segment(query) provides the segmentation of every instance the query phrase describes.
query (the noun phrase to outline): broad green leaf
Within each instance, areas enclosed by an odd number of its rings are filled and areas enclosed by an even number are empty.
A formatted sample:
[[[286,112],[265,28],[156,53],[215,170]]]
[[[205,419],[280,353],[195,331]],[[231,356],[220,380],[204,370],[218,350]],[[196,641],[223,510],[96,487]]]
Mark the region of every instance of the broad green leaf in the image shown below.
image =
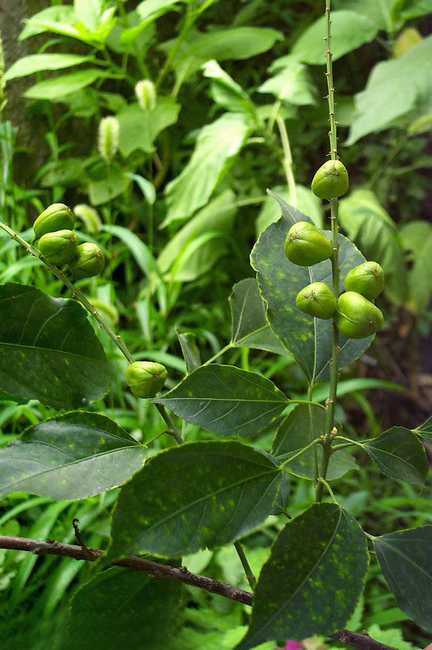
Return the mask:
[[[96,31],[103,12],[105,1],[103,0],[74,0],[74,6],[75,16],[78,21],[83,23],[88,30],[92,31]]]
[[[170,281],[185,282],[193,280],[210,270],[221,256],[226,252],[228,246],[226,237],[231,230],[236,210],[234,192],[226,190],[198,212],[187,224],[180,229],[162,250],[158,259],[159,267],[162,273],[166,274]]]
[[[383,267],[386,279],[385,291],[391,300],[397,304],[403,303],[407,298],[407,280],[403,252],[399,234],[395,224],[389,215],[379,203],[375,195],[370,190],[357,190],[348,197],[340,202],[339,219],[341,225],[351,239],[355,241],[362,252],[368,259],[379,262]]]
[[[246,114],[236,113],[226,113],[212,123],[201,129],[192,157],[179,175],[167,185],[166,194],[168,213],[163,226],[177,220],[184,220],[193,215],[196,210],[206,205],[217,184],[226,173],[235,156],[243,146],[250,131],[250,122]]]
[[[353,612],[362,591],[368,564],[368,555],[366,538],[357,522],[346,512],[335,504],[317,504],[285,526],[273,546],[270,558],[262,569],[255,593],[252,617],[247,635],[238,646],[236,650],[249,650],[264,641],[290,638],[301,640],[316,634],[329,636],[345,626]]]
[[[97,178],[93,178],[89,183],[88,190],[91,204],[95,206],[101,205],[124,193],[127,189],[131,182],[130,176],[117,164],[111,164],[100,169]]]
[[[101,415],[77,411],[43,422],[27,430],[20,439],[11,445],[0,450],[0,494],[23,491],[56,499],[80,499],[98,494],[124,483],[141,467],[144,457],[144,448],[111,420]]]
[[[141,573],[118,567],[113,567],[98,573],[77,591],[72,601],[57,650],[117,650],[122,647],[132,650],[159,650],[169,647],[169,643],[175,636],[180,623],[183,601],[181,584],[172,581],[164,580],[158,581]]]
[[[409,256],[409,260],[412,264],[412,268],[408,272],[409,301],[408,306],[416,312],[421,313],[427,308],[432,296],[432,288],[430,280],[429,264],[432,257],[432,228],[431,224],[424,221],[412,221],[401,228],[399,232],[400,241],[403,249]]]
[[[23,77],[41,71],[62,69],[90,61],[90,57],[70,54],[42,54],[30,55],[20,59],[9,68],[4,77],[6,81],[19,77]]]
[[[391,478],[398,480],[405,481],[418,485],[423,485],[427,476],[428,466],[425,452],[422,445],[415,434],[403,427],[393,427],[374,439],[365,443],[364,447],[368,454],[377,464],[380,468],[382,472]]]
[[[155,108],[150,110],[145,111],[140,108],[138,104],[131,104],[117,115],[120,127],[119,147],[123,156],[126,157],[136,150],[142,150],[147,153],[154,152],[154,142],[160,132],[177,121],[180,109],[180,105],[172,98],[168,97],[159,97]]]
[[[293,206],[293,200],[286,188],[282,186],[276,186],[266,198],[256,220],[256,234],[258,235],[272,223],[276,222],[280,219],[281,209],[274,197],[275,193],[287,203]],[[314,195],[310,189],[302,185],[296,185],[296,189],[297,207],[300,212],[308,216],[317,227],[322,228],[323,224],[323,213],[320,199]]]
[[[290,457],[294,456],[314,440],[325,434],[326,418],[326,413],[324,409],[314,405],[306,405],[300,404],[295,407],[281,425],[273,442],[272,455],[281,460],[288,461]],[[322,462],[322,445],[317,445],[285,465],[286,471],[302,478],[314,480],[317,474],[317,462],[320,469]],[[342,450],[332,455],[326,476],[327,480],[336,480],[357,466],[350,454]]]
[[[197,369],[170,391],[154,400],[157,404],[162,404],[184,419],[215,433],[226,435],[250,435],[274,427],[283,410],[287,405],[287,398],[271,381],[258,374],[227,365],[211,364]]]
[[[286,356],[291,356],[289,351],[283,345],[272,330],[266,318],[265,309],[255,278],[247,278],[234,285],[232,293],[229,299],[231,311],[231,342],[239,347],[247,347],[255,349],[260,349]]]
[[[193,31],[189,37],[184,40],[173,63],[179,84],[196,72],[206,62],[213,59],[219,62],[232,59],[237,60],[249,59],[272,48],[276,41],[281,40],[282,34],[276,30],[260,27],[249,27],[244,26],[215,30],[204,33]],[[178,48],[177,40],[163,44],[161,49],[167,50],[168,55],[172,47]]]
[[[75,16],[73,7],[69,5],[59,5],[50,7],[44,9],[25,20],[25,25],[19,37],[20,42],[30,37],[49,31],[49,26],[53,23],[64,24],[73,23]]]
[[[331,12],[331,26],[332,34],[331,41],[333,60],[337,60],[346,54],[371,41],[375,38],[378,28],[374,22],[356,12],[347,10],[340,10]],[[308,64],[325,65],[325,44],[324,39],[326,31],[326,17],[322,16],[306,30],[295,44],[292,52],[295,57]]]
[[[385,578],[396,598],[399,607],[405,612],[421,627],[427,632],[432,633],[432,526],[425,526],[419,528],[404,530],[378,537],[373,541],[378,560]]]
[[[89,401],[100,399],[107,391],[111,378],[111,371],[103,350],[87,318],[86,312],[77,302],[68,299],[52,298],[32,287],[16,284],[7,284],[0,287],[0,391],[12,398],[22,401],[36,399],[47,405],[59,408],[83,407]]]
[[[375,66],[368,80],[365,90],[356,95],[356,116],[352,125],[349,138],[347,144],[352,145],[367,134],[383,130],[390,127],[395,120],[409,113],[418,101],[431,94],[432,82],[429,72],[429,65],[432,54],[432,36],[430,36],[412,48],[404,55],[399,58],[382,62]],[[388,101],[388,96],[392,96],[392,101]]]
[[[169,449],[148,461],[140,472],[122,489],[113,518],[111,558],[132,554],[150,553],[168,557],[175,557],[230,543],[260,524],[272,512],[283,474],[268,456],[250,447],[237,442],[196,442]]]
[[[230,111],[235,112],[243,112],[249,115],[252,119],[257,120],[256,108],[246,91],[229,75],[220,67],[217,61],[211,60],[206,63],[203,67],[203,72],[204,76],[212,79],[211,94],[214,101]]]
[[[139,4],[136,8],[137,13],[143,21],[152,21],[163,15],[185,0],[145,0]]]
[[[317,281],[331,282],[331,263],[327,260],[312,267],[301,267],[290,262],[286,257],[284,251],[284,242],[289,229],[295,221],[310,220],[305,215],[287,205],[279,198],[284,214],[278,222],[270,225],[260,236],[252,252],[251,259],[252,266],[256,270],[259,287],[268,306],[267,316],[271,326],[282,342],[292,353],[303,370],[308,380],[314,383],[327,375],[331,357],[332,335],[332,327],[330,322],[314,318],[302,312],[296,307],[295,300],[297,293],[309,283]],[[354,245],[343,236],[339,234],[339,253],[341,289],[345,276],[351,268],[363,262],[364,258]],[[359,357],[371,343],[372,337],[354,340],[341,337],[340,343],[339,366],[344,367]],[[330,233],[325,231],[327,237],[330,238]]]
[[[76,92],[88,86],[101,77],[105,76],[103,70],[95,68],[89,68],[58,77],[39,82],[29,88],[24,94],[25,97],[33,99],[41,99],[54,101],[59,100],[68,95]]]
[[[289,104],[298,105],[309,105],[315,103],[315,95],[313,86],[306,66],[299,61],[292,55],[287,55],[274,61],[269,69],[271,73],[275,73],[273,77],[264,82],[257,90],[261,93],[268,93],[273,94],[276,98]]]
[[[335,0],[333,4],[335,9],[348,10],[356,13],[367,19],[375,25],[378,30],[385,30],[391,33],[396,32],[396,27],[393,23],[392,18],[392,8],[395,3],[395,0],[364,0],[339,0]]]
[[[394,0],[393,16],[395,16],[395,20],[399,20],[399,27],[406,21],[425,15],[432,13],[432,4],[431,0]]]

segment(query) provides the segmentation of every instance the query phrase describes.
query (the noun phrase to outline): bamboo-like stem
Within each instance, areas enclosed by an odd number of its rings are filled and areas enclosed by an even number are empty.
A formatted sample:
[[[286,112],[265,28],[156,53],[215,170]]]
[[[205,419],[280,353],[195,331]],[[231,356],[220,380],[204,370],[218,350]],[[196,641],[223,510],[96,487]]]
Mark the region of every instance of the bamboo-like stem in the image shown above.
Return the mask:
[[[332,322],[332,349],[330,365],[330,379],[329,396],[327,401],[326,432],[323,448],[323,457],[319,476],[325,480],[330,462],[332,451],[332,440],[337,431],[335,427],[335,411],[337,396],[338,370],[339,336],[335,316]],[[332,160],[337,160],[338,153],[337,148],[337,130],[335,112],[335,106],[331,41],[331,0],[325,0],[326,30],[326,75],[328,94],[328,107],[330,128],[329,132],[330,154]],[[339,296],[339,268],[338,223],[338,198],[330,199],[332,244],[333,253],[331,259],[333,288],[335,295]],[[316,491],[316,500],[320,502],[323,495],[324,482],[318,481]]]

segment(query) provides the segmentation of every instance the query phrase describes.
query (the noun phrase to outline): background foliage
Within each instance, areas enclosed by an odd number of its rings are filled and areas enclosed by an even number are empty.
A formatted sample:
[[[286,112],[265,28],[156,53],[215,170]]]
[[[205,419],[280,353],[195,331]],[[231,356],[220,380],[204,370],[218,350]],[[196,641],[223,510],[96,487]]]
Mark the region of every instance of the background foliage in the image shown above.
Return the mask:
[[[79,286],[110,322],[118,327],[136,358],[159,361],[169,367],[171,388],[186,372],[224,350],[223,362],[259,371],[289,394],[304,397],[305,385],[295,357],[287,353],[256,313],[248,317],[240,307],[253,290],[249,254],[258,233],[278,218],[281,210],[266,190],[274,190],[321,225],[327,215],[308,187],[312,174],[328,153],[322,37],[324,29],[320,2],[181,0],[122,1],[76,0],[66,5],[47,1],[39,14],[27,16],[20,38],[27,49],[27,57],[7,62],[5,98],[19,91],[26,118],[18,123],[5,105],[0,130],[2,160],[0,198],[1,218],[30,239],[32,222],[45,205],[58,200],[76,207],[82,239],[100,244],[110,261],[104,278],[81,281]],[[341,157],[350,170],[353,191],[341,201],[340,225],[364,255],[383,264],[387,279],[384,301],[388,325],[364,360],[344,373],[338,390],[343,402],[336,415],[348,432],[369,437],[398,423],[414,428],[431,413],[430,264],[432,237],[430,186],[432,106],[430,65],[432,4],[428,0],[400,1],[341,0],[334,5],[334,47]],[[65,559],[27,557],[0,551],[0,638],[3,647],[41,648],[55,624],[61,625],[67,596],[75,593],[73,616],[92,598],[88,566]],[[82,486],[78,464],[75,478],[87,500],[59,501],[57,473],[39,496],[28,496],[24,477],[18,491],[0,503],[0,532],[73,541],[72,518],[79,518],[89,546],[106,546],[116,490],[94,498],[91,485]],[[430,482],[422,491],[414,485],[393,485],[362,459],[359,474],[347,473],[342,484],[343,504],[372,534],[430,522]],[[179,650],[231,648],[245,635],[245,609],[216,597],[186,589],[183,598],[187,606],[170,627]],[[113,451],[132,467],[141,451],[133,441],[150,441],[164,430],[155,407],[128,394],[122,384],[124,361],[103,332],[97,332],[117,369],[108,398],[94,403],[92,410],[114,418],[122,428]],[[424,634],[406,619],[373,567],[369,572],[366,593],[351,622],[352,629],[368,629],[375,638],[400,649],[426,645]],[[0,282],[30,283],[53,297],[53,310],[67,293],[63,286],[1,233]],[[22,387],[20,405],[2,395],[0,444],[7,444],[23,431],[33,443],[46,434],[40,422],[55,414]],[[201,551],[187,558],[187,567],[245,587],[241,565],[232,547],[224,546],[215,552]],[[274,515],[257,527],[249,524],[245,544],[255,573],[261,568],[284,519]],[[116,116],[120,125],[118,151],[109,163],[99,154],[98,126],[105,116]],[[134,91],[138,81],[149,78],[157,85],[157,105],[144,112]],[[309,484],[293,482],[290,507],[300,514],[309,499]],[[106,591],[119,584],[128,592],[144,585],[123,573],[119,579],[106,572]],[[199,444],[213,436],[191,419],[183,428],[186,438]],[[95,399],[104,393],[105,368],[98,368],[99,395],[70,395],[71,407],[80,399]],[[139,615],[155,618],[162,615],[156,583],[152,609]],[[170,639],[141,638],[146,647],[169,647]],[[318,402],[327,398],[324,372],[313,396]],[[10,372],[14,360],[2,350],[1,373]],[[97,362],[97,348],[89,341],[92,369]],[[263,446],[270,440],[264,430],[255,442]],[[308,474],[307,457],[298,469],[300,477]],[[32,147],[21,136],[31,126]],[[56,407],[54,388],[40,384],[39,391],[50,391]],[[278,440],[279,451],[287,454],[286,440]],[[348,455],[345,467],[333,470],[343,475],[352,460]],[[8,324],[1,323],[0,334],[4,343]],[[161,436],[154,447],[162,449],[168,442]],[[71,425],[60,415],[60,426]]]

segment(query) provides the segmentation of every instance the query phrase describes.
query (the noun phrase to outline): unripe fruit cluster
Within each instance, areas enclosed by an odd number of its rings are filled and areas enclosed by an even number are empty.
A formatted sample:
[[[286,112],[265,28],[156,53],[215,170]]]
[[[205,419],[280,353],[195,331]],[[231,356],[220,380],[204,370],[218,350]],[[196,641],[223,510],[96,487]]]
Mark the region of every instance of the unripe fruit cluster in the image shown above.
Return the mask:
[[[105,257],[101,249],[96,244],[89,242],[80,244],[77,236],[73,229],[75,220],[73,212],[64,204],[58,203],[51,205],[38,216],[33,226],[39,251],[50,264],[61,267],[67,264],[75,280],[102,274],[105,264]]]
[[[380,309],[372,302],[382,291],[384,287],[384,276],[382,267],[375,262],[365,262],[352,269],[347,275],[344,282],[346,291],[339,296],[324,282],[313,282],[302,289],[296,296],[296,305],[301,311],[316,318],[325,319],[335,318],[339,331],[348,338],[362,338],[367,337],[381,329],[384,323],[383,315]],[[332,257],[333,253],[331,242],[327,238],[314,224],[307,222],[297,222],[289,229],[285,242],[285,252],[288,259],[296,265],[305,266],[311,266]]]

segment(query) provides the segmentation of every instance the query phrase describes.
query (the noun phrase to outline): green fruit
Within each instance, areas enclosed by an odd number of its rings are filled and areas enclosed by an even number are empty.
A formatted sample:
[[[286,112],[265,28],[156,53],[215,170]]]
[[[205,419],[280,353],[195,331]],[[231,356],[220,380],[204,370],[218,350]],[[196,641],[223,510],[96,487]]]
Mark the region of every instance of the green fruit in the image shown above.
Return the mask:
[[[348,291],[340,296],[338,302],[337,325],[340,332],[348,338],[362,338],[370,336],[382,328],[384,321],[383,314],[379,308],[360,294],[352,291]]]
[[[87,277],[97,276],[103,272],[105,265],[105,257],[101,249],[96,244],[89,242],[85,242],[77,247],[77,257],[70,265],[70,269],[75,279],[81,279]]]
[[[321,199],[334,199],[346,193],[349,188],[349,179],[347,170],[341,161],[335,160],[330,160],[323,164],[314,175],[311,185],[312,192]]]
[[[296,301],[297,307],[302,311],[312,316],[323,319],[329,319],[333,317],[337,307],[337,300],[332,290],[324,282],[314,282],[305,287],[297,294]]]
[[[44,234],[38,241],[38,247],[40,252],[47,261],[53,265],[60,266],[71,263],[77,255],[78,239],[75,233],[70,230],[61,230]]]
[[[359,293],[370,300],[375,299],[382,291],[384,287],[384,273],[382,268],[377,262],[366,262],[352,269],[347,275],[344,282],[347,291],[354,291]]]
[[[34,222],[33,226],[36,238],[38,239],[47,233],[53,232],[66,229],[69,230],[73,229],[74,223],[74,216],[71,210],[65,205],[60,203],[56,203],[51,205],[42,212]]]
[[[137,397],[146,398],[154,397],[162,388],[168,375],[166,368],[162,365],[155,362],[139,361],[129,365],[126,372],[126,381],[133,394]]]
[[[288,232],[285,242],[285,253],[288,259],[295,264],[302,266],[310,266],[327,259],[332,256],[332,247],[331,243],[317,227],[311,223],[302,221],[294,224]]]

